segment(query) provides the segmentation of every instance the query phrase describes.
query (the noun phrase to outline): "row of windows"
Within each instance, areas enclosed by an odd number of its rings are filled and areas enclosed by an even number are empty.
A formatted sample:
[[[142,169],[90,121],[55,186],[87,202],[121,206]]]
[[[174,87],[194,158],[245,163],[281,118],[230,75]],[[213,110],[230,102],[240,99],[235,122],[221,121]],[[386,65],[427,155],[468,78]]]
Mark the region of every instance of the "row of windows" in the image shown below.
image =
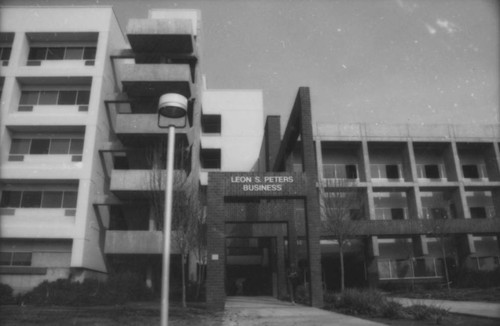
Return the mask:
[[[35,90],[33,91],[22,91],[20,102],[20,105],[89,105],[90,91],[88,90],[57,90],[53,91],[39,90]]]
[[[28,60],[91,60],[95,60],[96,51],[96,47],[31,47],[28,57]]]
[[[378,270],[380,279],[398,279],[424,277],[443,277],[443,259],[427,258],[418,258],[414,259],[378,260]]]
[[[76,208],[78,192],[74,191],[3,191],[0,203],[0,207],[5,208]]]
[[[323,164],[323,174],[324,178],[337,178],[358,179],[357,166],[352,164]],[[401,179],[401,166],[394,164],[373,164],[370,166],[371,170],[372,179]],[[439,179],[445,176],[444,171],[440,168],[443,166],[432,164],[425,164],[423,165],[417,165],[417,176],[420,178],[435,179]],[[474,179],[484,178],[486,176],[485,165],[466,164],[462,166],[463,178]]]
[[[10,151],[10,154],[19,154],[17,155],[31,154],[35,155],[40,154],[75,154],[77,155],[82,153],[84,140],[79,138],[71,139],[60,139],[56,138],[46,139],[41,139],[37,138],[35,139],[13,139]]]
[[[0,252],[0,266],[31,266],[32,260],[32,253],[30,252]]]

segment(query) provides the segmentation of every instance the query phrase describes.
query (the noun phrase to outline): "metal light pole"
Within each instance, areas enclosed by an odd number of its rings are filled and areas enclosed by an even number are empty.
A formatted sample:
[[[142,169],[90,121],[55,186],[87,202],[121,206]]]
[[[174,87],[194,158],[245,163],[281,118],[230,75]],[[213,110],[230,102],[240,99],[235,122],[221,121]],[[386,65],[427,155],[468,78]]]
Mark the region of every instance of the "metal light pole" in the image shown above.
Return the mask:
[[[172,213],[172,200],[173,186],[174,164],[175,130],[176,127],[184,127],[186,122],[185,118],[187,111],[187,99],[183,96],[179,94],[169,93],[161,96],[159,101],[158,110],[158,126],[161,128],[168,128],[168,137],[165,196],[164,225],[163,261],[161,303],[161,326],[168,326],[169,300],[169,286],[170,264],[171,231]],[[162,116],[167,121],[166,125],[161,125],[160,121]],[[183,119],[184,123],[182,126],[175,123],[179,121],[179,119]]]

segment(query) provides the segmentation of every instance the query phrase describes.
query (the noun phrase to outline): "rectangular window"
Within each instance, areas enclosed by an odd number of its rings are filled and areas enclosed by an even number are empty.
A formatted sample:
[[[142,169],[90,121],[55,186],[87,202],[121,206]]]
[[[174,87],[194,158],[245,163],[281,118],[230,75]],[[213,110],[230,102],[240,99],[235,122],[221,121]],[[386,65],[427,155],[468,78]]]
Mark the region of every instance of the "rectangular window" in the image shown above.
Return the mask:
[[[479,178],[479,173],[478,166],[476,165],[462,165],[463,176],[464,178],[477,179]]]
[[[10,153],[11,154],[28,154],[30,150],[30,148],[31,140],[29,139],[13,139],[11,144]]]
[[[84,48],[82,47],[68,47],[66,50],[65,59],[68,60],[81,60],[83,57]]]
[[[202,168],[207,169],[220,169],[221,167],[221,153],[220,149],[201,149],[200,157],[201,161],[201,164]]]
[[[485,207],[470,207],[469,210],[470,210],[471,218],[480,219],[488,218],[487,217],[487,215]]]
[[[8,60],[10,59],[11,49],[10,47],[3,47],[1,48],[0,49],[0,60]]]
[[[50,149],[49,154],[68,154],[68,152],[70,145],[70,139],[51,139],[50,144]]]
[[[393,220],[404,220],[405,218],[404,209],[402,208],[391,208],[391,216]]]
[[[448,215],[446,209],[442,208],[431,208],[430,211],[433,220],[434,219],[447,219]]]
[[[41,154],[48,154],[49,152],[50,143],[50,139],[32,139],[31,143],[30,154],[38,155]]]
[[[399,172],[398,165],[386,165],[386,177],[389,179],[399,179]]]
[[[0,266],[9,266],[11,265],[12,257],[12,253],[10,252],[0,252]]]
[[[65,48],[63,47],[49,47],[47,50],[47,60],[63,60],[64,58],[65,52]]]
[[[20,101],[20,105],[35,105],[38,103],[39,91],[22,91]]]
[[[77,96],[77,91],[61,91],[60,90],[59,95],[58,105],[75,105]]]
[[[82,154],[83,152],[83,139],[73,139],[72,138],[71,143],[69,154]]]
[[[89,104],[90,92],[91,91],[79,90],[78,92],[76,105],[87,105]]]
[[[39,99],[38,101],[38,105],[53,105],[57,104],[58,94],[58,92],[56,91],[40,91]]]
[[[3,191],[2,194],[1,202],[0,203],[0,207],[5,208],[16,208],[20,207],[22,192],[20,191]]]
[[[202,132],[205,133],[211,133],[220,134],[221,132],[221,115],[202,115],[201,123],[202,125]]]
[[[96,47],[85,47],[83,57],[84,60],[94,60],[96,55]]]
[[[62,191],[44,191],[43,194],[42,204],[41,207],[44,208],[61,208],[63,193]]]
[[[391,271],[391,262],[388,260],[384,260],[386,261],[378,261],[377,265],[378,265],[379,278],[382,279],[388,279],[392,278]]]
[[[31,47],[29,52],[28,59],[29,60],[44,60],[46,59],[47,49],[48,48],[42,47]]]
[[[425,177],[431,179],[436,179],[440,178],[439,170],[439,166],[437,165],[425,165],[424,167],[425,173]]]
[[[12,266],[31,266],[32,254],[33,253],[21,252],[15,252],[13,253],[12,262]]]
[[[346,178],[351,179],[356,179],[358,178],[356,165],[346,165],[345,168]]]
[[[74,191],[66,191],[64,192],[63,201],[63,208],[76,208],[77,204],[77,199],[78,193]]]
[[[38,191],[24,191],[22,196],[21,205],[22,208],[38,208],[41,206],[42,192]]]

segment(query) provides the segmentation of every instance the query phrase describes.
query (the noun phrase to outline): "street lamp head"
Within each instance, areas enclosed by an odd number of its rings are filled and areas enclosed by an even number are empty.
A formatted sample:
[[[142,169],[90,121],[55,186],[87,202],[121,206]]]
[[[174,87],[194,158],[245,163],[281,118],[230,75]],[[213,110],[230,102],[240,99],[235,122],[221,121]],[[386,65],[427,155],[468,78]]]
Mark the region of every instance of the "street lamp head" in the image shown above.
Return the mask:
[[[174,119],[183,118],[187,113],[187,108],[188,102],[187,98],[182,95],[174,93],[168,93],[161,96],[159,100],[158,109],[158,114],[164,117]]]

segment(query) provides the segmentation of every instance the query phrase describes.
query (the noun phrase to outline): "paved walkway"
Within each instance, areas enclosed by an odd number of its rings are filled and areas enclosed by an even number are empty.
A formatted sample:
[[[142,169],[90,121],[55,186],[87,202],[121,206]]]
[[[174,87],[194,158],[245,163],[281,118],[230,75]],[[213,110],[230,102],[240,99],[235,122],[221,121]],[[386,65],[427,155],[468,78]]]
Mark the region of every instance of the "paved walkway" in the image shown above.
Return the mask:
[[[383,324],[373,322],[349,316],[331,312],[315,308],[284,302],[271,297],[228,297],[226,301],[223,326],[327,326],[378,326]]]
[[[445,309],[449,309],[450,312],[455,313],[476,316],[494,318],[500,319],[500,303],[476,302],[453,301],[445,300],[421,299],[399,298],[392,298],[396,301],[406,306],[417,304],[421,304],[435,306],[440,307]]]

